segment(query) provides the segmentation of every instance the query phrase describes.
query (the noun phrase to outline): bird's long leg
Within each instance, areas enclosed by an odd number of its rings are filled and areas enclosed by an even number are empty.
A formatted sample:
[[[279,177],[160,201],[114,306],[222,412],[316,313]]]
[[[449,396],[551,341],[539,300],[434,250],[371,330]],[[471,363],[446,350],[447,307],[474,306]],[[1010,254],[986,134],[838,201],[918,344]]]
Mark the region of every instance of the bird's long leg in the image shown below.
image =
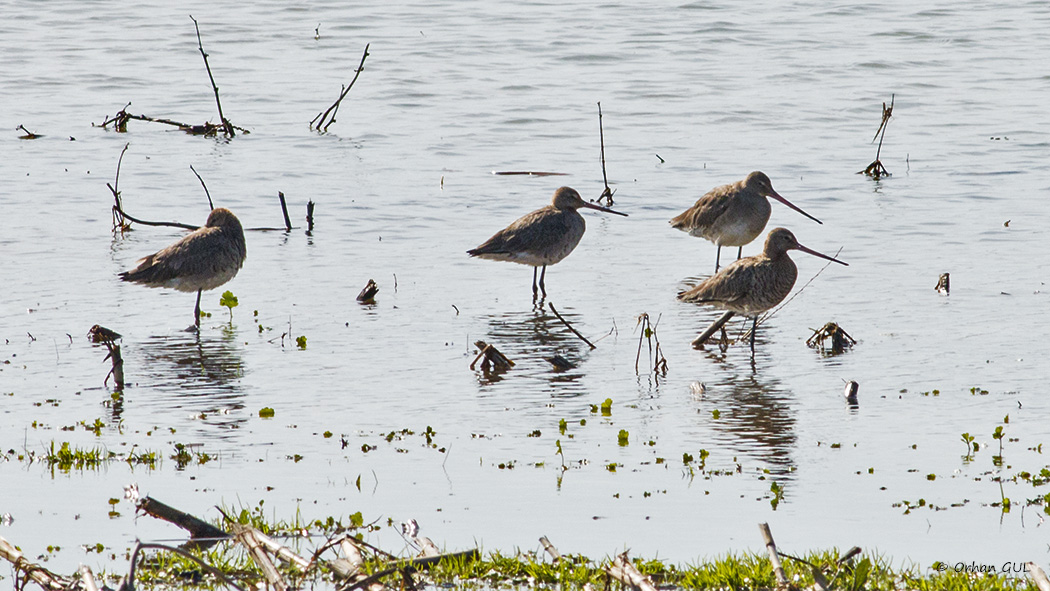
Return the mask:
[[[202,292],[202,290],[198,290],[195,307],[194,316],[194,325],[199,331],[200,319],[200,303]]]
[[[716,264],[715,273],[717,273],[719,269],[720,255],[721,245],[717,245],[716,256]]]
[[[742,256],[742,247],[741,245],[738,249],[738,255],[737,260],[739,260]]]
[[[546,297],[545,285],[544,281],[545,277],[546,265],[543,265],[542,272],[541,270],[539,283],[540,289],[544,297]]]
[[[753,325],[750,338],[750,346],[752,359],[754,358],[755,352],[755,334],[757,330],[757,322],[758,316],[756,315],[753,321]]]
[[[537,287],[537,274],[538,268],[534,266],[534,272],[532,285],[533,299],[535,300],[538,292]]]

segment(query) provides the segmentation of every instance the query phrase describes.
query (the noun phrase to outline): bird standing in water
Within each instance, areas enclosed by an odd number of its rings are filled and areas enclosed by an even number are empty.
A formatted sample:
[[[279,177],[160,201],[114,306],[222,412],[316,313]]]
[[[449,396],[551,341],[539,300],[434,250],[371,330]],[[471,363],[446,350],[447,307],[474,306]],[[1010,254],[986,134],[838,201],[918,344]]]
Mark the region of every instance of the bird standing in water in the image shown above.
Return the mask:
[[[546,296],[544,280],[546,267],[558,263],[572,252],[581,239],[585,231],[585,220],[577,211],[581,207],[624,216],[628,215],[584,201],[576,190],[568,187],[560,187],[554,193],[551,204],[525,215],[498,232],[478,247],[467,251],[470,256],[493,260],[514,262],[534,266],[533,295],[537,294],[537,268],[542,267],[539,278],[539,290]]]
[[[144,284],[149,287],[166,287],[185,292],[198,291],[194,315],[194,328],[199,330],[201,292],[221,286],[232,279],[240,269],[246,256],[246,247],[242,226],[236,216],[225,207],[212,210],[205,225],[167,247],[140,260],[135,268],[118,274],[122,280]]]
[[[754,317],[750,340],[751,351],[753,356],[758,316],[781,302],[791,290],[797,278],[797,268],[787,253],[791,250],[797,250],[847,266],[847,263],[802,246],[788,229],[775,228],[768,234],[762,254],[740,259],[688,290],[678,294],[678,300],[693,303],[707,303],[728,311],[692,342],[694,348],[698,348],[736,314]]]
[[[721,246],[738,246],[738,260],[742,253],[742,247],[755,239],[765,227],[771,215],[771,207],[767,197],[772,197],[818,223],[822,222],[791,203],[774,190],[767,175],[758,171],[753,171],[744,180],[714,188],[698,200],[692,207],[670,220],[672,227],[713,242],[717,247],[715,273],[719,268]]]

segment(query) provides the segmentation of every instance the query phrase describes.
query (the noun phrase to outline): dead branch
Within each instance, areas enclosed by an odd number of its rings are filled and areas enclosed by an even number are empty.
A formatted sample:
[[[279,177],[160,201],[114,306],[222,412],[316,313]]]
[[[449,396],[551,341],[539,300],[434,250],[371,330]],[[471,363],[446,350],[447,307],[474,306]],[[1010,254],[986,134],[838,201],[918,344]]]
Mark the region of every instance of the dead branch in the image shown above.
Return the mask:
[[[655,585],[631,563],[626,552],[616,556],[612,563],[605,569],[611,576],[637,590],[644,591],[657,591]]]
[[[237,542],[246,547],[251,555],[255,563],[260,567],[264,576],[271,586],[278,591],[287,591],[288,587],[270,558],[266,553],[256,535],[254,528],[236,523],[231,523],[230,526]]]
[[[134,577],[140,551],[144,549],[156,549],[163,550],[175,553],[196,563],[204,570],[220,579],[227,585],[239,591],[246,591],[225,574],[216,568],[204,562],[199,558],[184,550],[162,544],[152,543],[144,543],[138,542],[132,554],[129,570],[129,574],[124,577],[119,588],[121,591],[134,589]]]
[[[342,88],[339,98],[326,110],[318,114],[310,123],[310,128],[319,132],[326,132],[329,126],[336,121],[335,117],[341,102],[345,97],[356,81],[363,70],[363,65],[369,54],[368,50],[371,44],[366,44],[365,48],[358,67],[353,78],[350,83]]]
[[[612,197],[614,192],[610,188],[607,180],[605,152],[604,147],[604,136],[602,118],[603,118],[600,101],[598,103],[599,126],[600,136],[600,147],[601,145],[600,156],[604,186],[604,190],[597,200],[599,204],[605,198],[605,205],[610,207],[614,204]]]
[[[857,174],[864,174],[871,177],[876,180],[884,176],[892,176],[883,165],[880,160],[881,149],[889,120],[892,115],[893,105],[895,95],[891,94],[891,102],[888,108],[883,101],[882,110],[882,117],[880,125],[873,138],[872,143],[877,137],[879,141],[875,160],[864,169]]]
[[[112,360],[112,366],[104,381],[104,385],[106,385],[110,376],[113,376],[116,390],[123,390],[125,384],[123,368],[123,361],[120,349],[120,345],[116,345],[109,341],[106,341],[105,344],[109,351],[107,356],[104,360]]]
[[[709,338],[716,332],[723,328],[726,323],[736,314],[731,311],[727,311],[715,321],[703,332],[691,342],[691,346],[695,349],[701,349],[708,338]],[[724,330],[723,331],[723,341],[726,340]]]
[[[159,519],[172,523],[190,533],[191,539],[199,548],[204,549],[231,537],[228,533],[219,528],[193,516],[169,506],[146,495],[137,505],[137,510]]]
[[[481,340],[479,340],[474,343],[479,348],[479,353],[469,367],[473,371],[479,360],[482,360],[481,366],[481,370],[487,374],[492,368],[498,371],[506,371],[516,364],[508,358],[492,345],[488,344]]]
[[[115,203],[112,209],[113,225],[114,232],[119,228],[122,233],[130,228],[130,224],[127,223],[122,208],[122,203],[120,193],[118,189],[119,183],[119,175],[123,157],[131,144],[126,143],[119,157],[113,186],[106,183],[113,195]]]
[[[19,139],[30,140],[39,138],[44,136],[32,132],[27,129],[21,124],[15,129],[25,131],[25,135],[19,136]]]
[[[596,346],[579,332],[564,318],[560,315],[552,303],[548,303],[551,310],[558,319],[574,334],[586,343],[592,350],[596,348]]]
[[[513,176],[538,176],[542,177],[547,176],[567,176],[568,173],[536,171],[493,171],[492,175]]]
[[[652,371],[656,373],[662,373],[666,376],[667,368],[667,363],[666,359],[663,355],[658,338],[656,334],[656,327],[659,322],[659,317],[656,324],[651,324],[648,313],[643,313],[637,319],[636,327],[641,327],[635,365],[636,375],[638,372],[638,364],[643,341],[648,340],[648,347],[649,359],[653,361],[654,348],[653,344],[655,340],[655,360]]]
[[[555,546],[550,542],[546,536],[542,536],[538,539],[544,549],[551,557],[553,562],[556,563],[561,560],[561,556]]]
[[[789,583],[782,567],[768,523],[759,523],[760,534],[766,546],[771,564],[773,568],[777,586],[778,589],[787,589]]]
[[[208,60],[208,54],[204,51],[197,21],[190,15],[191,20],[193,20],[195,27],[199,50],[203,58],[216,100],[219,117],[225,133],[229,137],[233,137],[235,133],[233,125],[224,117],[219,96],[219,90],[215,82]]]
[[[307,235],[309,235],[313,232],[314,222],[314,213],[315,203],[310,199],[307,204],[307,214],[306,218],[308,225],[307,231]]]
[[[1033,562],[1030,561],[1026,563],[1027,572],[1034,582],[1039,591],[1050,591],[1050,579],[1040,566]]]
[[[395,565],[371,575],[354,583],[348,587],[346,591],[352,591],[363,587],[367,587],[387,576],[396,572],[403,571],[417,567],[428,567],[445,560],[477,560],[480,556],[480,552],[476,549],[466,551],[419,558],[399,562]]]
[[[5,539],[0,536],[0,557],[11,563],[16,575],[21,571],[25,577],[50,591],[69,591],[75,588],[76,582],[53,573],[41,566],[25,560],[22,553]],[[14,588],[20,588],[16,584]]]
[[[99,589],[93,573],[89,566],[82,564],[79,567],[78,571],[80,575],[80,581],[83,587],[84,591],[99,591]]]
[[[100,124],[92,124],[93,127],[105,128],[112,123],[116,132],[127,132],[127,121],[134,120],[159,123],[176,127],[183,131],[192,135],[214,136],[223,129],[223,125],[217,125],[209,122],[199,125],[193,125],[165,118],[156,118],[141,114],[137,115],[131,114],[125,110],[131,105],[130,101],[122,110],[117,112],[113,117],[107,118]],[[251,133],[246,129],[233,124],[232,128],[245,134]]]
[[[200,174],[196,171],[192,165],[189,166],[191,170],[199,180],[201,184],[204,189],[209,202],[209,210],[213,210],[214,208],[213,202],[209,191],[203,179]]]

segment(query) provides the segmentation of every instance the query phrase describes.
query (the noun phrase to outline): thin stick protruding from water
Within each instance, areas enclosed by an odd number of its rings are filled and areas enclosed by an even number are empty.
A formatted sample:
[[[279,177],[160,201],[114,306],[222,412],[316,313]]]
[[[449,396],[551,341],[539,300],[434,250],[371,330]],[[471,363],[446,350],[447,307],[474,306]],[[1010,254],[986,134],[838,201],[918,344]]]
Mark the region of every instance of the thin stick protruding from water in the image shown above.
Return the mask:
[[[209,207],[212,211],[214,208],[213,202],[208,189],[203,179],[200,174],[196,171],[192,165],[190,165],[190,168],[197,177],[205,191],[207,197],[209,202]]]
[[[564,318],[557,311],[552,303],[548,303],[551,310],[557,318],[568,327],[570,331],[586,343],[591,349],[595,349],[597,345],[595,345],[580,333]]]
[[[599,204],[604,198],[606,206],[613,206],[613,192],[610,188],[608,183],[606,169],[606,162],[604,146],[604,134],[602,121],[603,117],[600,100],[598,104],[600,143],[600,155],[603,178],[604,186],[603,192],[598,199]]]
[[[370,43],[366,45],[358,67],[353,78],[350,83],[342,88],[339,98],[326,110],[318,114],[310,123],[311,129],[321,132],[326,132],[329,126],[336,121],[335,116],[342,101],[348,93],[362,72],[364,63],[369,54]]]
[[[208,54],[204,51],[201,39],[198,22],[191,14],[190,17],[194,22],[199,49],[204,61],[209,78],[211,82],[217,105],[218,112],[223,129],[227,136],[232,137],[235,135],[234,126],[224,117],[219,96],[219,90],[217,86],[208,61]]]

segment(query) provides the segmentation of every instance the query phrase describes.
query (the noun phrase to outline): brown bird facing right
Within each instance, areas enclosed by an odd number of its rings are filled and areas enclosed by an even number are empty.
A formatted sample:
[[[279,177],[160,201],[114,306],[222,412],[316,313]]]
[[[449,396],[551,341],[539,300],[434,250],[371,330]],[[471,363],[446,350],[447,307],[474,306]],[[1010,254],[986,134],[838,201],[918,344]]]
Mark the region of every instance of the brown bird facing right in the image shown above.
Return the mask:
[[[753,171],[742,181],[717,187],[701,197],[692,207],[670,220],[672,227],[713,242],[717,247],[715,273],[719,268],[721,246],[738,246],[738,260],[742,253],[742,247],[758,237],[767,224],[771,214],[771,206],[766,197],[772,197],[818,223],[822,222],[791,203],[774,190],[767,175],[758,171]]]
[[[498,232],[476,248],[466,251],[470,256],[499,261],[508,261],[533,266],[534,270],[532,289],[535,300],[537,292],[537,270],[542,267],[539,279],[539,288],[546,297],[544,280],[546,267],[560,262],[572,252],[580,241],[585,231],[585,219],[576,211],[582,207],[623,216],[628,215],[584,201],[577,191],[569,187],[561,187],[555,191],[550,204],[523,216]]]
[[[781,302],[791,290],[797,278],[797,268],[787,253],[791,250],[799,250],[847,266],[847,263],[802,246],[788,229],[775,228],[768,234],[762,254],[740,259],[688,290],[678,294],[678,300],[693,303],[707,303],[728,311],[692,342],[694,348],[698,348],[736,314],[754,317],[750,341],[751,350],[754,355],[754,342],[758,316]]]
[[[242,227],[236,216],[225,207],[212,210],[205,225],[167,247],[140,260],[135,268],[118,274],[122,280],[140,283],[150,287],[166,287],[185,292],[198,291],[194,315],[194,328],[199,329],[201,292],[221,286],[232,279],[240,269],[246,256],[245,240]]]

